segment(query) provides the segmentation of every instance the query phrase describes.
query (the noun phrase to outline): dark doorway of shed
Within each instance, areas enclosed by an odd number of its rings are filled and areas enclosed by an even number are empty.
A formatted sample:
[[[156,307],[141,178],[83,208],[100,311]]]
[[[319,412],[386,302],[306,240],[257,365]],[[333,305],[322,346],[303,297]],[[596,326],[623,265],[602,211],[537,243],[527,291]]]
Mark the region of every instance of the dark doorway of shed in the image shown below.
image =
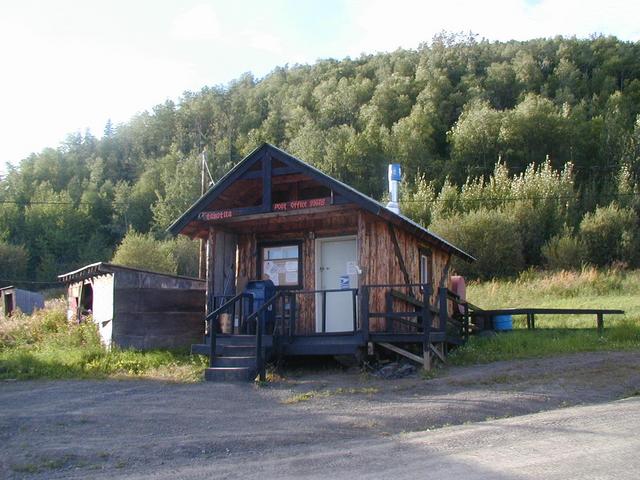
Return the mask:
[[[12,314],[13,311],[15,307],[14,306],[13,294],[5,294],[4,297],[4,313],[5,317],[7,317]]]
[[[78,320],[82,321],[82,317],[92,314],[93,310],[93,289],[91,284],[87,283],[82,286],[81,298],[80,305],[80,310],[81,318]]]

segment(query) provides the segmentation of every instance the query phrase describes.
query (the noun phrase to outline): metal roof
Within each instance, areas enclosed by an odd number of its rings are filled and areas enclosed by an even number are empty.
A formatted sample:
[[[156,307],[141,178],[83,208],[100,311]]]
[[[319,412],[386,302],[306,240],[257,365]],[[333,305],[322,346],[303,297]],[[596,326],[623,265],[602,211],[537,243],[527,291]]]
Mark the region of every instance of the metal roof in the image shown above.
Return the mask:
[[[104,262],[98,262],[83,267],[74,271],[59,275],[58,276],[59,281],[63,283],[71,283],[102,275],[114,273],[118,271],[130,271],[149,274],[158,275],[170,278],[176,278],[204,282],[204,280],[196,278],[184,276],[174,275],[119,265],[112,264]]]
[[[253,151],[235,166],[214,185],[168,228],[169,232],[175,235],[179,233],[192,221],[231,184],[243,175],[253,165],[267,154],[284,163],[299,169],[321,183],[347,198],[366,210],[393,223],[415,235],[439,246],[443,249],[460,257],[467,261],[471,262],[476,260],[473,256],[464,251],[405,216],[391,211],[379,202],[301,160],[270,144],[264,143]]]

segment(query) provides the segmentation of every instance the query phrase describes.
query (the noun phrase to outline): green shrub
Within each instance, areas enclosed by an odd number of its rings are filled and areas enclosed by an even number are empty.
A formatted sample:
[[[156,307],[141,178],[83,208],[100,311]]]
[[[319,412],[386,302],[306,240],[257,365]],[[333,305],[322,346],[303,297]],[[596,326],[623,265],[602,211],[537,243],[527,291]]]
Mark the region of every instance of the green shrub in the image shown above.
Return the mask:
[[[432,231],[441,235],[448,241],[468,252],[478,260],[473,263],[469,263],[455,259],[454,268],[459,274],[473,278],[488,278],[515,275],[524,268],[524,261],[522,253],[522,242],[517,223],[509,213],[499,210],[483,210],[437,219],[431,226]]]
[[[176,274],[177,270],[177,262],[172,251],[173,243],[157,240],[150,234],[143,234],[130,230],[126,235],[116,250],[115,254],[112,261],[117,264],[142,269],[171,274]]]
[[[566,230],[563,234],[552,237],[542,248],[542,254],[545,266],[552,270],[570,270],[579,269],[586,260],[586,249],[584,244],[581,239],[574,236]]]
[[[610,265],[615,262],[621,262],[635,266],[638,262],[639,234],[636,215],[632,209],[619,207],[615,202],[606,207],[599,207],[592,213],[586,213],[580,225],[580,238],[585,246],[588,261],[598,266]]]
[[[188,237],[180,235],[170,242],[171,244],[170,249],[176,261],[178,274],[194,277],[198,277],[199,271],[199,241],[189,239]]]

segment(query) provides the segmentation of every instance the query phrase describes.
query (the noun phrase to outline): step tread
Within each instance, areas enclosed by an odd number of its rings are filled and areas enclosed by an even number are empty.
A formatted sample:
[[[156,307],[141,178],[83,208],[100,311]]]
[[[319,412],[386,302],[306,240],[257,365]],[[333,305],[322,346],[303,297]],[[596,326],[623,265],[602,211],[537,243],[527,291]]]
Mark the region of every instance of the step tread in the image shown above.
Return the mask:
[[[207,367],[207,370],[212,371],[247,371],[255,369],[252,367],[217,367],[213,366],[215,367]]]

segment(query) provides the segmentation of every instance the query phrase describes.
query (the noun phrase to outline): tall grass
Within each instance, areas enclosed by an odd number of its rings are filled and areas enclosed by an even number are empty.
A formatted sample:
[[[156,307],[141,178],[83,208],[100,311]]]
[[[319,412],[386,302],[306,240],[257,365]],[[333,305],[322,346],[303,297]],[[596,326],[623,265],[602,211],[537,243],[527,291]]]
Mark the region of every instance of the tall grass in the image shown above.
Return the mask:
[[[468,287],[467,296],[470,302],[482,308],[546,307],[567,308],[600,308],[625,310],[625,316],[613,315],[605,317],[605,326],[613,326],[624,320],[637,321],[640,317],[640,270],[624,270],[616,268],[601,270],[589,267],[576,271],[543,272],[530,270],[521,273],[516,280],[493,280],[485,282],[471,282]],[[537,316],[536,326],[544,328],[589,328],[595,326],[595,316],[566,316]],[[516,326],[520,327],[524,326],[524,318],[515,317],[514,321]]]
[[[542,272],[530,270],[522,273],[514,280],[494,280],[486,282],[473,282],[468,286],[467,296],[469,301],[483,308],[543,307],[572,308],[600,308],[625,310],[625,315],[605,315],[605,330],[602,336],[597,333],[595,316],[573,316],[537,315],[536,320],[536,331],[526,331],[524,317],[514,317],[514,331],[486,338],[472,337],[468,343],[451,354],[450,362],[457,365],[523,358],[538,357],[588,351],[640,349],[640,271],[627,271],[615,268],[604,270],[586,267],[578,271]]]
[[[0,379],[71,378],[152,378],[172,381],[191,382],[200,380],[207,361],[202,357],[190,355],[186,352],[160,350],[144,352],[114,348],[107,350],[101,344],[95,324],[89,321],[79,325],[67,322],[64,301],[58,300],[50,303],[47,308],[28,316],[19,313],[8,318],[0,319]]]

